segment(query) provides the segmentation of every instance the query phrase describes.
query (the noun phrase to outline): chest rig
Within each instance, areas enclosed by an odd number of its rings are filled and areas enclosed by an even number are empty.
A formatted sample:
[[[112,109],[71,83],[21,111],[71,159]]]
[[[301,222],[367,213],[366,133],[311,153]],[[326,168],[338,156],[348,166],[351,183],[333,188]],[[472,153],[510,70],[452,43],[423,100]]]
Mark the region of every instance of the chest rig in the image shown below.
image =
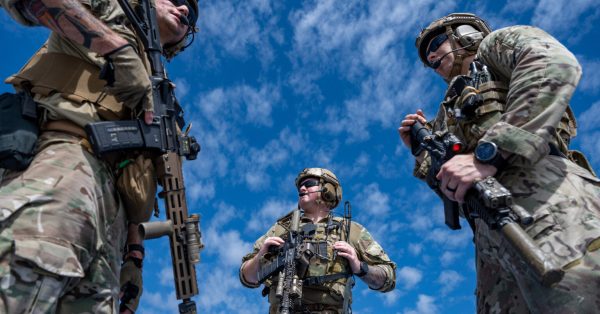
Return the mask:
[[[433,126],[435,130],[447,130],[457,136],[465,145],[465,151],[472,151],[481,137],[490,126],[500,121],[501,115],[506,111],[509,82],[499,79],[490,71],[486,65],[476,58],[470,65],[469,74],[456,76],[452,79],[446,92],[436,120]],[[554,154],[566,157],[583,167],[592,171],[584,155],[577,151],[572,151],[568,149],[571,139],[576,136],[577,124],[571,107],[567,106],[556,129],[554,138],[550,144]]]

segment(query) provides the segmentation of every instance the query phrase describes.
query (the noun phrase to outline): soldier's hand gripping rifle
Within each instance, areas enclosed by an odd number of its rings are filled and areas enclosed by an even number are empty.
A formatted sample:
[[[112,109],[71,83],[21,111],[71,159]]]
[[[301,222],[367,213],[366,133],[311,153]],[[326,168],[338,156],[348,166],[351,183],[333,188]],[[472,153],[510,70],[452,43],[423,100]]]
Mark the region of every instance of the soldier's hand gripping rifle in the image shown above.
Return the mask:
[[[516,206],[512,206],[512,194],[493,177],[489,177],[475,183],[474,187],[469,189],[465,196],[465,202],[468,219],[481,218],[493,230],[499,230],[542,284],[549,286],[560,281],[564,274],[561,268],[550,258],[545,255],[533,240],[518,224],[529,225],[533,222],[533,218],[525,211]],[[424,149],[429,153],[431,163],[426,178],[427,185],[443,200],[444,207],[445,223],[453,230],[460,229],[459,216],[459,204],[447,198],[440,190],[440,182],[435,178],[443,164],[462,151],[462,144],[458,138],[451,133],[433,133],[417,121],[411,128],[411,144],[413,156],[419,156]]]
[[[299,229],[300,213],[300,209],[295,209],[292,214],[288,236],[283,247],[277,252],[277,256],[270,262],[260,267],[257,274],[259,283],[263,283],[267,279],[272,277],[278,274],[278,280],[276,290],[276,296],[280,299],[280,303],[278,313],[283,314],[287,314],[291,313],[301,304],[302,294],[302,281],[298,274],[304,273],[308,264],[308,260],[301,252],[302,239],[302,235]]]
[[[200,148],[194,137],[188,135],[189,128],[183,135],[180,130],[184,127],[183,112],[176,99],[171,81],[167,78],[161,57],[162,47],[160,41],[154,1],[150,0],[139,0],[135,12],[126,0],[118,1],[143,45],[151,65],[150,81],[152,83],[154,118],[149,126],[141,120],[94,122],[86,126],[86,131],[95,153],[100,156],[114,151],[125,150],[140,150],[154,152],[158,178],[163,190],[159,195],[165,202],[167,221],[143,223],[139,228],[147,240],[165,235],[169,237],[177,300],[183,300],[178,309],[180,313],[196,313],[196,303],[190,299],[199,293],[194,265],[200,261],[199,253],[203,247],[199,225],[199,215],[188,215],[182,168],[182,156],[191,161],[196,158]]]

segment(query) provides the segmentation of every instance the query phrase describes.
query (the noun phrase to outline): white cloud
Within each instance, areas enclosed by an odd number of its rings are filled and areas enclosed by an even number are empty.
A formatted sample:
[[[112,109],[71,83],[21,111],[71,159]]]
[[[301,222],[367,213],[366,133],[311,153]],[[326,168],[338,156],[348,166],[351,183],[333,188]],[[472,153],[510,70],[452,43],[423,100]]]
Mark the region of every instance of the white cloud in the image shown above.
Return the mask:
[[[412,267],[404,266],[397,271],[397,284],[403,286],[403,288],[408,290],[413,288],[419,283],[420,283],[423,277],[422,271]]]
[[[173,267],[169,265],[169,267],[162,268],[158,275],[160,285],[168,287],[172,286],[174,283]]]
[[[447,228],[435,228],[429,232],[429,233],[426,237],[426,239],[446,248],[462,248],[472,243],[472,232],[468,226],[458,230],[451,230]]]
[[[366,212],[370,216],[383,216],[387,215],[390,210],[390,199],[388,195],[380,190],[378,183],[371,183],[361,189],[359,193],[355,196],[358,200],[358,204],[362,210]]]
[[[190,180],[186,182],[186,188],[187,196],[189,196],[191,203],[201,199],[202,200],[207,201],[215,197],[215,186],[214,182],[207,182],[203,180]]]
[[[446,295],[456,288],[459,284],[465,280],[465,278],[457,272],[452,270],[445,270],[441,272],[441,273],[437,281],[442,287],[441,291],[442,295]]]
[[[265,299],[260,297],[260,290],[256,289],[251,291],[244,287],[240,284],[237,272],[233,273],[224,270],[216,265],[212,265],[211,271],[204,274],[201,288],[200,300],[198,306],[203,312],[210,313],[239,313],[254,314],[263,313],[268,306]],[[255,293],[247,293],[250,291]]]
[[[578,132],[588,132],[600,128],[600,100],[588,106],[590,107],[582,113],[577,117],[578,127]]]
[[[422,93],[423,86],[427,86],[425,71],[417,61],[412,47],[408,48],[411,57],[404,56],[407,52],[395,44],[404,36],[416,36],[416,32],[423,20],[432,20],[453,7],[455,2],[413,1],[408,2],[388,1],[370,1],[366,6],[363,2],[333,1],[321,1],[305,5],[302,10],[292,13],[291,18],[294,28],[294,52],[292,56],[296,71],[291,80],[292,86],[300,93],[320,94],[313,82],[330,71],[355,85],[360,86],[356,96],[348,98],[342,106],[332,106],[327,109],[328,119],[324,124],[334,133],[346,132],[350,134],[347,141],[366,140],[370,136],[368,128],[372,123],[378,123],[385,127],[389,127],[398,121],[397,111],[414,110],[413,106],[423,106],[423,104],[414,104],[416,99],[426,104],[433,93]],[[409,108],[399,108],[408,104]],[[366,71],[367,77],[362,76]]]
[[[229,266],[238,266],[241,264],[241,260],[244,255],[252,251],[252,243],[247,242],[242,239],[239,232],[236,230],[231,230],[220,232],[215,229],[217,227],[212,227],[203,233],[203,240],[205,244],[205,252],[212,254],[217,253],[218,259],[222,265]]]
[[[578,59],[582,67],[583,74],[578,89],[582,91],[593,95],[597,95],[600,88],[600,59],[591,60],[582,56],[577,56]],[[587,104],[578,104],[581,105],[589,105]]]
[[[166,295],[160,292],[144,291],[138,311],[140,314],[161,313],[178,313],[178,304],[181,302],[176,299],[175,292],[171,292]]]
[[[253,217],[248,221],[247,226],[247,230],[255,232],[265,233],[268,229],[276,220],[292,210],[297,207],[297,202],[282,201],[275,199],[268,199],[261,208],[251,216]]]
[[[411,243],[408,245],[408,249],[411,254],[416,256],[420,255],[423,249],[423,245],[419,243]]]
[[[449,251],[445,251],[440,257],[440,262],[442,265],[443,266],[448,266],[452,264],[461,254],[454,252]]]
[[[424,294],[419,294],[417,304],[415,305],[416,309],[405,309],[403,314],[435,314],[440,312],[436,304],[435,298]]]
[[[401,297],[401,293],[397,290],[393,290],[379,295],[380,298],[383,298],[384,303],[386,306],[390,306],[396,304],[396,303],[399,299]],[[372,290],[371,292],[368,293],[372,293]]]
[[[542,0],[538,2],[533,14],[532,24],[541,28],[551,33],[565,37],[570,42],[576,42],[585,35],[588,31],[593,30],[593,26],[589,22],[590,17],[597,16],[600,12],[600,7],[595,0],[580,0],[576,1],[562,0]],[[588,15],[588,19],[581,16],[584,14]]]
[[[280,43],[282,39],[281,30],[276,26],[280,15],[275,13],[277,2],[261,0],[248,0],[250,1],[236,2],[219,1],[213,2],[201,2],[200,10],[202,14],[199,20],[201,30],[198,36],[204,45],[209,45],[212,51],[224,51],[237,58],[248,58],[251,53],[256,51],[263,65],[267,65],[273,58],[273,53],[272,41]]]

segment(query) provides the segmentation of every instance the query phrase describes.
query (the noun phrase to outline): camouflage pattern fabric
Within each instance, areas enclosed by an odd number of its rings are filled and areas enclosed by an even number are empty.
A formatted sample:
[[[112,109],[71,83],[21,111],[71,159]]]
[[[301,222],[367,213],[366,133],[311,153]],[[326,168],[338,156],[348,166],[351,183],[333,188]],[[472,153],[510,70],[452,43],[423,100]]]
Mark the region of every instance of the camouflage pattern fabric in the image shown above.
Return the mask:
[[[376,290],[383,292],[391,291],[395,286],[396,276],[395,272],[396,266],[389,258],[383,249],[363,226],[353,221],[350,233],[350,240],[343,239],[354,247],[360,260],[364,261],[372,267],[380,267],[386,272],[387,279],[383,286]],[[315,224],[317,228],[314,238],[306,240],[315,243],[323,242],[327,244],[325,252],[319,252],[319,256],[311,259],[306,276],[320,276],[338,273],[351,272],[347,260],[339,255],[332,261],[333,253],[332,247],[335,242],[342,240],[340,228],[335,229],[326,236],[327,217]],[[302,294],[302,304],[308,306],[310,313],[331,314],[343,313],[343,296],[347,279],[343,278],[335,281],[327,282],[320,286],[303,286]],[[254,243],[253,252],[243,257],[242,264],[255,256],[267,237],[285,237],[287,231],[284,218],[275,223],[266,233]],[[272,286],[269,293],[270,313],[277,313],[279,303],[274,291],[276,287]],[[240,281],[246,286],[255,288],[260,285],[253,285],[245,281],[241,273],[240,266]],[[265,286],[275,285],[278,280],[276,276],[265,282]],[[313,223],[309,218],[301,217],[300,228],[308,223]],[[339,223],[343,219],[334,216],[333,221]],[[299,313],[303,313],[301,309],[295,309]],[[350,303],[353,298],[350,294]]]
[[[535,280],[499,233],[490,229],[481,220],[476,220],[475,240],[478,272],[477,289],[478,313],[521,313],[529,311],[535,313],[595,313],[600,306],[600,254],[597,250],[600,246],[600,180],[589,172],[565,158],[549,155],[549,143],[557,144],[557,129],[581,75],[581,69],[575,57],[554,38],[537,28],[525,26],[515,26],[494,31],[484,39],[478,51],[478,56],[501,83],[509,86],[505,103],[500,102],[502,110],[482,113],[466,119],[457,119],[446,109],[462,105],[454,99],[445,99],[436,117],[430,124],[434,131],[449,131],[454,133],[466,144],[467,152],[472,152],[479,139],[495,142],[501,150],[511,153],[508,166],[496,178],[512,192],[515,204],[527,210],[536,220],[525,230],[549,256],[557,261],[566,272],[565,279],[551,288],[543,286]],[[429,162],[428,158],[421,164],[417,164],[414,174],[421,179],[427,172]]]
[[[120,251],[124,244],[126,231],[125,216],[116,193],[111,173],[104,163],[95,158],[82,147],[78,138],[63,133],[47,132],[42,134],[38,142],[38,152],[29,168],[23,172],[9,172],[0,183],[0,313],[117,313],[119,286]]]

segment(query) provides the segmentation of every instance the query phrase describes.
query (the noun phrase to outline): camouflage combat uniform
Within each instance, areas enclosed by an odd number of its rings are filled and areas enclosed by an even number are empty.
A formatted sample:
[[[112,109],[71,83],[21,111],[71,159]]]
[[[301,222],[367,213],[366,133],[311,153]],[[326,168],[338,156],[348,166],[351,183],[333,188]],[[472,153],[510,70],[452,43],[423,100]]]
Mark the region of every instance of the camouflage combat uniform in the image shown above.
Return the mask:
[[[359,259],[366,262],[371,267],[378,267],[384,270],[387,278],[383,286],[377,288],[377,291],[386,292],[394,289],[396,277],[395,273],[396,265],[392,262],[379,244],[375,241],[367,230],[358,223],[352,222],[350,234],[350,240],[345,240],[355,249]],[[315,243],[326,243],[326,252],[321,252],[311,259],[305,278],[310,277],[352,272],[345,258],[338,256],[332,262],[333,252],[332,247],[335,242],[342,240],[340,228],[336,228],[327,235],[326,228],[329,220],[325,218],[315,224],[316,228],[315,236],[310,239],[304,239]],[[295,309],[296,313],[302,313],[306,310],[311,313],[334,314],[342,313],[344,300],[343,298],[346,287],[346,282],[353,278],[342,278],[334,281],[327,282],[320,286],[303,285],[302,294],[302,305],[305,309]],[[253,258],[261,248],[267,237],[285,237],[287,233],[287,221],[289,215],[281,219],[267,231],[268,232],[256,241],[253,248],[253,252],[243,257],[240,269],[240,280],[245,287],[256,288],[260,285],[247,282],[243,276],[241,270],[245,262]],[[268,289],[268,295],[270,306],[269,313],[277,313],[279,301],[275,295],[275,286],[278,280],[277,276],[265,281],[265,289]],[[301,217],[300,228],[308,223],[313,223],[309,218]],[[339,226],[342,219],[338,217],[333,217],[333,225]],[[349,305],[352,303],[351,285],[348,290]]]
[[[120,263],[126,234],[126,217],[115,187],[113,171],[107,163],[91,154],[83,138],[65,132],[45,131],[38,140],[36,155],[30,167],[22,172],[9,172],[0,183],[0,313],[47,312],[76,313],[117,313]],[[107,108],[82,96],[76,86],[67,91],[41,87],[32,80],[34,97],[43,109],[43,123],[53,120],[68,120],[81,128],[89,122],[119,119],[125,110],[117,110],[123,103]],[[68,77],[75,68],[92,67],[91,78],[96,79],[104,60],[84,47],[52,33],[41,52],[57,53],[76,61],[69,67],[62,67],[60,74]],[[122,25],[125,17],[117,2],[112,0],[98,0],[84,3],[92,13],[136,47],[134,32]],[[14,5],[15,0],[0,0],[0,5],[8,11],[14,19],[25,25],[31,24]],[[30,78],[19,77],[20,73],[6,80],[19,88],[19,82]],[[28,65],[34,70],[38,64]]]
[[[512,192],[515,204],[527,210],[535,219],[534,223],[524,229],[543,251],[553,258],[566,272],[564,279],[554,287],[545,287],[535,280],[499,232],[492,230],[480,219],[476,219],[475,238],[477,269],[477,308],[479,313],[521,313],[529,311],[536,313],[595,313],[600,306],[600,233],[600,180],[590,172],[557,153],[550,154],[550,143],[565,155],[572,155],[567,149],[568,139],[575,134],[573,117],[568,104],[581,76],[581,68],[573,55],[555,39],[538,28],[523,26],[515,26],[498,30],[485,37],[478,50],[477,56],[489,69],[496,79],[486,96],[486,85],[481,85],[484,103],[472,117],[458,119],[451,108],[461,108],[460,98],[448,93],[436,117],[430,124],[434,130],[448,130],[458,136],[466,145],[467,151],[472,152],[479,139],[495,142],[499,149],[509,153],[508,166],[495,177]],[[416,166],[415,175],[421,179],[426,175],[430,160],[426,157],[424,162]]]

